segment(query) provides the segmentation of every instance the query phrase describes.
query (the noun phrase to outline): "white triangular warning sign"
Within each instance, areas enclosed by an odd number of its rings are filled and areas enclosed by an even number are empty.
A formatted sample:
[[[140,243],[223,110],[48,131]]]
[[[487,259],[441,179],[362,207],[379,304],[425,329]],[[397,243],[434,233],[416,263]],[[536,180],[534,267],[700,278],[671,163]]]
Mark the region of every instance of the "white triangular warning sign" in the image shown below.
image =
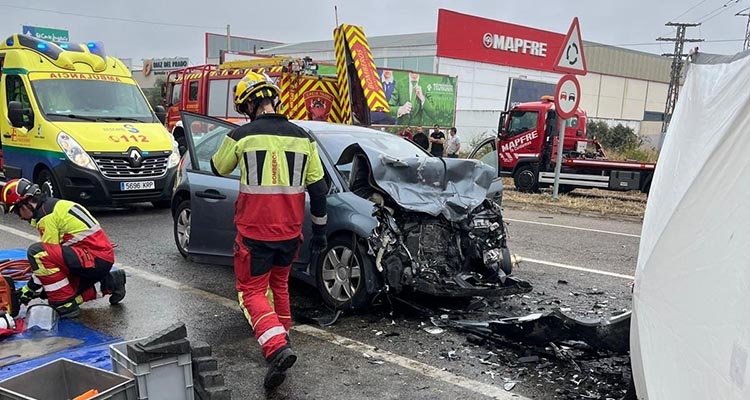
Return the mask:
[[[587,71],[582,38],[581,39],[580,26],[576,16],[571,24],[560,51],[553,69],[556,71],[569,73],[579,75],[586,75]]]

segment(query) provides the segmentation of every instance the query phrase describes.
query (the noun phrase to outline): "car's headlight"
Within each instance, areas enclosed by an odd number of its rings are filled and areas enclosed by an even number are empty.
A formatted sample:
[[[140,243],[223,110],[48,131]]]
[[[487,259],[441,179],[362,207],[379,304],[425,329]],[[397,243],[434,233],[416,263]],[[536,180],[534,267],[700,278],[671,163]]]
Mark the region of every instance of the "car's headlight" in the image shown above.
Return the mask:
[[[69,160],[81,167],[93,170],[96,170],[97,168],[93,160],[73,138],[66,133],[61,131],[57,137],[57,142],[60,147]]]
[[[169,158],[168,163],[168,168],[172,168],[178,165],[180,158],[179,146],[177,142],[173,140],[172,143],[172,152]]]

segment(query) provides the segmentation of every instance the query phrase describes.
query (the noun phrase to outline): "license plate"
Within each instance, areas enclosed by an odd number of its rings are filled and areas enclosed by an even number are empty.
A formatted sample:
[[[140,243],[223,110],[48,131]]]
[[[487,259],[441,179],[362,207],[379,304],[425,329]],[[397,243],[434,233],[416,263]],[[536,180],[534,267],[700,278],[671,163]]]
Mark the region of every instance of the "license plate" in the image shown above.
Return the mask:
[[[121,182],[120,187],[122,191],[126,191],[145,190],[154,189],[155,185],[154,181],[137,181],[135,182]]]

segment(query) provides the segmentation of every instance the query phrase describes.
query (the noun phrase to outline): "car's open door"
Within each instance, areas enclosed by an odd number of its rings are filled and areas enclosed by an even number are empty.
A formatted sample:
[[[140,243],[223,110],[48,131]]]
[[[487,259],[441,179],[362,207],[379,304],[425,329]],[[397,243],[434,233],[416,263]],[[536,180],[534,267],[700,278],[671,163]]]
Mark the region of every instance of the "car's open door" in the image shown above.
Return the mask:
[[[481,161],[488,165],[493,166],[498,172],[498,154],[496,150],[496,138],[487,138],[478,144],[471,152],[467,158]]]
[[[232,257],[236,229],[233,222],[235,205],[239,189],[240,170],[238,166],[229,177],[221,177],[213,175],[210,164],[210,159],[218,149],[226,135],[238,125],[221,120],[188,112],[182,112],[181,116],[191,164],[186,168],[190,187],[191,211],[191,228],[188,252],[192,255],[226,257]]]

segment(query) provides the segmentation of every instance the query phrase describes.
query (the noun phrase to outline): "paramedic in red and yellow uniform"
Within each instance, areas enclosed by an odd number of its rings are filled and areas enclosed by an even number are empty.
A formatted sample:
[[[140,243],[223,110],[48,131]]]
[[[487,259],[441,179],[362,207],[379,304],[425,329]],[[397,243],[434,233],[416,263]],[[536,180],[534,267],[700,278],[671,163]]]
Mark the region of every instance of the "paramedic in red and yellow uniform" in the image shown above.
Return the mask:
[[[30,222],[39,232],[42,241],[32,244],[28,249],[27,256],[32,269],[32,279],[18,291],[20,301],[25,304],[34,298],[46,296],[49,304],[54,307],[63,319],[76,317],[80,314],[79,305],[98,296],[94,285],[99,283],[102,295],[110,295],[110,304],[118,304],[125,297],[125,273],[121,270],[110,272],[114,262],[114,254],[113,247],[107,235],[93,216],[82,206],[73,202],[50,197],[36,185],[25,179],[11,179],[0,190],[0,202],[4,203],[5,212],[13,212],[23,219]]]
[[[306,131],[275,111],[279,101],[279,90],[265,75],[249,72],[235,87],[235,106],[238,112],[249,115],[251,122],[234,130],[227,135],[211,162],[214,174],[228,176],[239,164],[241,171],[240,192],[236,204],[234,220],[238,231],[234,246],[234,267],[239,301],[270,366],[263,383],[267,389],[272,389],[284,382],[286,371],[297,361],[288,341],[288,333],[292,324],[289,299],[288,282],[291,265],[302,242],[301,229],[305,215],[305,189],[309,192],[313,226],[312,251],[322,251],[327,245],[325,233],[327,220],[326,197],[328,190],[316,144]],[[269,286],[273,296],[273,307],[265,295]]]

